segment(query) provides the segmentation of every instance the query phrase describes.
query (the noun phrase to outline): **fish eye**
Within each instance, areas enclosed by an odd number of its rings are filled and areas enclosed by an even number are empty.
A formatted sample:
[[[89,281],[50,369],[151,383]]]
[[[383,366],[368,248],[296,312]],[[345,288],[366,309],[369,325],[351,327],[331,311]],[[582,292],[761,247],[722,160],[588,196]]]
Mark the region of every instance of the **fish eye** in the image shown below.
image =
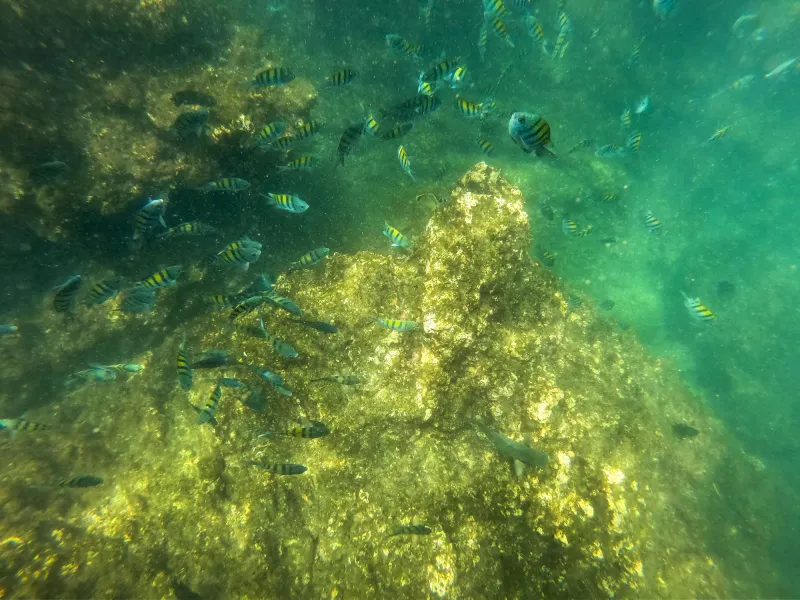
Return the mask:
[[[519,116],[517,119],[519,123],[524,123],[526,122],[526,118],[522,116]]]

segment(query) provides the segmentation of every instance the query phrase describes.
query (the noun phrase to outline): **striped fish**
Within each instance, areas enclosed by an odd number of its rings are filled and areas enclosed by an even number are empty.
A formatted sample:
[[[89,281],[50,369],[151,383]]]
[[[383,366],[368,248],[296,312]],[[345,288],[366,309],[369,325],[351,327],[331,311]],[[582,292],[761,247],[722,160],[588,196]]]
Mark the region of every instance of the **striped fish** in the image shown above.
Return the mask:
[[[298,352],[289,344],[280,338],[264,330],[264,334],[263,338],[270,344],[275,351],[285,358],[291,359],[296,358],[299,356]]]
[[[487,156],[491,157],[494,152],[494,145],[485,138],[480,135],[477,140],[478,145],[483,153]]]
[[[434,82],[445,79],[449,75],[458,68],[461,61],[460,57],[454,56],[450,56],[444,58],[432,66],[427,70],[420,74],[420,81]]]
[[[217,254],[217,261],[221,261],[227,264],[235,265],[240,267],[244,270],[248,269],[250,263],[255,262],[260,258],[262,245],[258,242],[256,242],[245,237],[245,238],[230,243]]]
[[[267,204],[279,209],[294,213],[300,213],[304,212],[309,208],[308,204],[297,196],[288,194],[279,194],[269,193],[264,196],[267,200]]]
[[[238,302],[233,308],[229,316],[230,321],[236,320],[239,316],[251,312],[259,306],[263,305],[266,300],[262,295],[254,295],[246,298]],[[255,337],[267,337],[263,335],[259,335]]]
[[[621,125],[623,128],[627,128],[631,126],[632,120],[632,112],[630,108],[626,107],[623,111],[620,120]]]
[[[135,217],[135,227],[133,237],[134,241],[138,240],[141,236],[157,226],[166,227],[163,216],[166,206],[163,198],[150,199],[143,207],[136,212]]]
[[[606,204],[614,202],[618,199],[618,195],[613,193],[603,193],[600,197],[596,199],[596,202]]]
[[[322,247],[313,250],[301,256],[299,260],[291,264],[290,267],[294,269],[308,268],[316,265],[322,261],[330,252],[329,248]]]
[[[127,292],[120,305],[120,309],[126,313],[144,313],[151,312],[155,303],[156,295],[154,290],[141,287],[135,287]]]
[[[506,26],[500,18],[496,16],[490,18],[489,22],[497,35],[507,44],[514,49],[515,46],[508,33]]]
[[[699,321],[708,322],[717,318],[715,313],[714,313],[706,306],[700,302],[699,298],[690,298],[686,293],[681,292],[684,298],[684,305],[687,309],[692,317]]]
[[[300,464],[282,463],[271,463],[249,460],[245,463],[255,466],[272,474],[281,475],[299,475],[304,473],[309,469],[305,466]]]
[[[662,222],[650,212],[646,212],[644,219],[645,224],[650,234],[659,234],[662,229]]]
[[[192,405],[196,412],[198,412],[198,418],[197,423],[200,424],[210,423],[213,425],[218,425],[215,417],[222,395],[221,386],[217,384],[208,400],[202,409]]]
[[[564,218],[561,224],[561,229],[564,234],[569,235],[575,236],[578,232],[578,228],[576,223],[572,219]]]
[[[552,143],[550,126],[544,119],[535,114],[522,112],[514,112],[510,119],[508,128],[509,134],[513,141],[526,153],[535,152],[537,156],[555,156],[548,148]]]
[[[414,127],[414,123],[410,121],[409,122],[401,123],[397,125],[390,130],[380,135],[380,139],[386,141],[400,138],[404,136],[410,132]]]
[[[56,287],[53,303],[54,310],[58,313],[73,312],[76,305],[76,296],[81,287],[83,282],[80,275],[73,275],[62,284]]]
[[[385,222],[382,233],[392,241],[392,247],[409,248],[413,245],[412,244],[409,239],[398,230]]]
[[[283,135],[285,136],[279,137],[272,142],[272,145],[276,148],[280,150],[284,150],[288,148],[294,144],[296,140],[295,136],[291,135]]]
[[[275,121],[269,123],[266,125],[256,133],[256,145],[260,147],[264,147],[275,141],[278,137],[282,135],[285,130],[287,125],[285,121]]]
[[[185,337],[179,345],[176,359],[177,375],[178,383],[182,390],[187,391],[191,389],[193,382],[193,373],[190,367],[190,358],[188,353],[185,348]]]
[[[122,277],[113,277],[96,282],[89,291],[89,296],[86,303],[88,307],[102,304],[108,300],[112,299],[118,294],[122,284]]]
[[[327,435],[331,432],[323,422],[310,420],[303,418],[296,424],[289,426],[284,432],[276,433],[268,431],[258,436],[260,438],[271,438],[277,435],[306,439],[317,439]]]
[[[33,422],[23,418],[19,418],[15,419],[0,419],[0,431],[7,430],[12,440],[18,431],[39,431],[52,429],[48,426],[40,423]]]
[[[303,155],[285,165],[278,166],[279,171],[300,170],[311,170],[314,166],[314,160],[313,156]]]
[[[548,250],[543,250],[540,255],[542,262],[545,266],[550,267],[554,266],[555,258],[552,252]]]
[[[385,37],[387,45],[393,53],[412,57],[419,58],[424,49],[424,46],[420,44],[415,44],[395,34],[387,34]]]
[[[197,221],[193,221],[191,222],[186,222],[170,228],[165,232],[159,236],[159,239],[171,239],[177,237],[210,235],[215,233],[214,228],[204,223]]]
[[[260,88],[286,85],[295,79],[295,75],[290,71],[282,67],[270,67],[258,73],[250,84],[250,88]]]
[[[496,17],[502,17],[506,15],[507,11],[502,1],[503,0],[484,0],[484,13],[487,18]]]
[[[170,286],[175,284],[183,269],[183,265],[173,265],[163,269],[136,283],[134,287],[150,289],[158,289]]]
[[[583,139],[576,143],[573,147],[568,150],[567,154],[570,154],[582,149],[590,147],[595,143],[592,139]]]
[[[374,318],[373,321],[379,323],[382,327],[399,332],[406,332],[416,330],[419,328],[419,323],[410,320],[386,318]]]
[[[317,134],[322,127],[323,123],[315,119],[296,127],[296,132],[294,136],[295,141],[299,141]]]
[[[484,114],[484,108],[482,103],[474,103],[467,100],[459,95],[456,95],[455,104],[459,113],[469,118],[474,118],[476,117],[483,118]]]
[[[478,43],[478,50],[482,61],[485,60],[486,53],[488,41],[488,24],[484,19],[479,30]]]
[[[377,132],[378,125],[376,121],[370,116],[367,121],[366,125],[360,123],[356,123],[347,127],[340,137],[337,147],[337,164],[344,166],[345,161],[345,157],[351,154],[355,148],[365,129],[370,127],[373,122]]]
[[[333,73],[326,78],[327,83],[331,86],[335,87],[339,87],[351,84],[357,75],[356,71],[349,69],[343,69]]]
[[[414,176],[411,169],[411,164],[404,146],[400,145],[398,148],[397,156],[403,170],[412,180],[415,180]]]
[[[289,299],[282,296],[273,290],[271,289],[266,291],[262,294],[265,299],[274,304],[283,310],[293,315],[299,316],[303,312],[298,305]]]
[[[371,135],[376,136],[380,133],[381,127],[375,118],[373,114],[370,114],[365,121],[363,128],[365,131]]]
[[[641,140],[642,134],[639,132],[633,132],[629,137],[626,142],[626,149],[630,152],[635,153],[640,150]]]
[[[712,143],[722,138],[727,135],[728,131],[730,130],[732,126],[728,125],[716,131],[703,145],[707,145]]]
[[[217,180],[210,182],[199,188],[199,191],[204,192],[239,192],[248,190],[252,185],[247,181],[239,178],[222,178]]]

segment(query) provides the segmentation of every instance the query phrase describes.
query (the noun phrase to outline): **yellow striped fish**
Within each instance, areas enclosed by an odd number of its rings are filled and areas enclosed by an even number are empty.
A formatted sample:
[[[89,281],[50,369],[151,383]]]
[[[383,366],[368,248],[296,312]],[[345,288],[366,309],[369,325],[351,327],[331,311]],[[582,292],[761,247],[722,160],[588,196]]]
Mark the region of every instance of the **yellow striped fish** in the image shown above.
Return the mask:
[[[396,34],[387,34],[385,39],[388,47],[395,53],[407,56],[419,58],[424,49],[424,46],[420,44],[414,44]]]
[[[296,127],[296,132],[293,137],[296,142],[312,136],[319,132],[320,129],[323,125],[319,120],[312,120]]]
[[[511,47],[515,47],[515,46],[509,35],[506,27],[502,20],[499,17],[495,16],[490,18],[490,23],[493,29],[498,36]]]
[[[638,152],[640,149],[642,134],[639,132],[635,132],[631,134],[626,142],[626,147],[629,152]]]
[[[388,329],[399,332],[413,331],[419,328],[419,323],[412,321],[403,319],[381,318],[374,318],[373,321]]]
[[[326,79],[326,80],[330,86],[337,87],[348,85],[354,80],[357,75],[357,72],[350,69],[344,69],[331,74]]]
[[[185,348],[185,337],[181,342],[178,349],[176,361],[177,373],[177,377],[179,385],[185,392],[191,389],[193,381],[193,373],[189,365],[190,361],[189,356]]]
[[[650,212],[647,212],[644,218],[645,224],[650,234],[660,234],[663,225],[661,221]]]
[[[282,67],[270,67],[258,73],[250,84],[251,88],[260,88],[286,85],[295,79],[295,75],[290,71]]]
[[[403,123],[397,125],[387,132],[380,135],[381,140],[389,140],[401,138],[411,131],[414,127],[414,123],[410,121],[409,122]]]
[[[681,292],[684,298],[684,304],[692,317],[699,321],[708,322],[717,318],[716,314],[712,312],[709,308],[700,302],[699,298],[690,298],[686,293]]]
[[[412,244],[409,239],[398,230],[387,223],[385,221],[382,234],[392,241],[392,246],[403,248],[410,248]]]
[[[378,135],[381,129],[380,125],[376,120],[371,113],[367,118],[365,122],[365,131],[374,136]]]
[[[0,419],[0,431],[7,430],[12,440],[18,431],[29,431],[50,430],[49,426],[39,423],[29,421],[23,418],[18,418],[16,419]]]
[[[172,265],[161,270],[134,284],[135,287],[150,289],[157,289],[170,286],[176,283],[177,279],[183,270],[183,265]]]
[[[311,170],[314,166],[314,157],[305,155],[298,158],[290,162],[285,165],[278,166],[279,171],[296,170]]]
[[[477,140],[479,146],[482,152],[486,155],[490,157],[494,154],[494,145],[485,138],[480,135]]]
[[[605,204],[615,202],[618,198],[617,194],[611,193],[603,193],[597,200],[597,202]]]
[[[730,124],[716,131],[703,145],[707,145],[716,141],[724,137],[732,127]]]
[[[483,103],[474,103],[467,100],[459,95],[456,95],[455,103],[458,111],[463,115],[469,118],[480,117],[484,116]]]
[[[413,180],[415,179],[411,169],[411,164],[404,146],[400,145],[398,148],[398,159],[404,172]]]
[[[53,301],[54,310],[59,313],[70,312],[74,311],[76,304],[76,295],[82,285],[83,281],[80,275],[73,275],[62,284],[57,287]]]
[[[577,235],[578,231],[577,224],[572,220],[567,218],[563,218],[561,225],[561,229],[564,234],[571,235]]]
[[[256,135],[256,145],[263,147],[275,141],[284,131],[286,127],[286,121],[275,121],[268,124],[258,131]]]
[[[507,11],[502,1],[503,0],[484,0],[484,12],[487,17],[501,17],[506,15]]]
[[[582,149],[590,147],[594,144],[594,140],[590,139],[583,139],[577,143],[569,150],[568,150],[567,154],[570,154]]]
[[[626,107],[623,111],[620,120],[622,127],[627,128],[631,126],[632,120],[632,112],[630,108]]]

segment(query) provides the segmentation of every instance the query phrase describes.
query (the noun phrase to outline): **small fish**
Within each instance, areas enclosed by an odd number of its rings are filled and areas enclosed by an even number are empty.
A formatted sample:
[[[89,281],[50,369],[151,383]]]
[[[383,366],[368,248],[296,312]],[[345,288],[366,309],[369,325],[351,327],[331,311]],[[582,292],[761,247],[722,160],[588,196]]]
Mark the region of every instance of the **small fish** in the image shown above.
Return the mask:
[[[381,128],[380,124],[378,123],[373,114],[370,114],[364,122],[363,129],[359,131],[359,136],[364,130],[372,136],[376,136],[380,134]]]
[[[193,362],[190,366],[191,369],[202,369],[219,368],[227,365],[231,362],[228,351],[213,349],[204,353],[202,358],[197,361]]]
[[[716,141],[720,139],[726,135],[732,126],[728,125],[716,131],[703,145],[707,145]]]
[[[135,242],[145,234],[158,226],[166,228],[166,224],[163,218],[166,206],[164,198],[150,199],[145,205],[136,212],[135,217],[135,225],[133,239]]]
[[[329,254],[330,250],[329,248],[321,247],[313,250],[301,256],[299,260],[291,264],[289,268],[296,269],[310,268],[318,264]]]
[[[10,335],[16,334],[19,330],[18,326],[11,324],[0,324],[0,337]]]
[[[486,53],[488,41],[488,23],[483,19],[479,31],[478,42],[477,42],[479,54],[482,61],[485,60]]]
[[[214,97],[199,91],[189,89],[176,92],[176,93],[171,96],[171,101],[178,107],[186,105],[192,105],[204,107],[212,107],[216,105],[216,101]]]
[[[602,310],[607,312],[613,309],[615,305],[615,302],[611,299],[606,299],[602,301],[598,305],[601,310]]]
[[[315,166],[314,157],[306,155],[303,155],[291,161],[285,165],[278,166],[278,170],[283,171],[310,170]]]
[[[626,154],[626,150],[618,145],[612,144],[607,144],[597,148],[595,152],[595,156],[599,158],[615,158],[627,155]]]
[[[384,222],[383,235],[390,239],[393,247],[410,248],[412,245],[411,241],[397,229],[389,225],[388,222]]]
[[[211,423],[213,425],[218,425],[215,417],[222,395],[221,386],[216,385],[204,408],[199,408],[193,405],[192,406],[198,414],[197,424]]]
[[[420,74],[419,80],[422,81],[434,82],[445,79],[449,75],[456,69],[457,69],[461,61],[460,57],[454,56],[450,56],[444,58],[432,66],[426,71]]]
[[[540,255],[542,262],[545,266],[550,267],[554,266],[555,260],[553,253],[547,250],[543,250]]]
[[[613,193],[604,193],[595,201],[602,204],[607,204],[616,202],[618,198],[618,195]]]
[[[587,225],[586,227],[575,234],[578,237],[584,237],[590,235],[593,230],[593,229],[592,225]]]
[[[298,316],[303,312],[297,304],[287,298],[283,297],[273,290],[264,291],[263,297],[283,310],[293,315]]]
[[[300,464],[280,463],[271,463],[249,460],[245,462],[247,464],[255,466],[272,474],[281,475],[299,475],[304,473],[309,469],[305,466]]]
[[[413,180],[415,180],[414,176],[411,169],[411,164],[406,151],[403,145],[399,145],[397,153],[398,159],[404,172]]]
[[[563,58],[564,55],[569,45],[569,38],[572,30],[568,27],[562,27],[559,31],[555,42],[552,54],[552,58],[557,59]]]
[[[295,79],[295,75],[290,71],[282,67],[270,67],[258,73],[255,77],[253,81],[249,84],[251,88],[260,88],[286,85]]]
[[[192,222],[185,222],[170,228],[158,237],[161,239],[172,239],[178,237],[212,235],[217,231],[212,227],[204,223],[197,221]]]
[[[236,193],[246,191],[252,186],[248,181],[238,178],[230,178],[226,177],[208,183],[198,188],[202,193],[213,192],[231,192]]]
[[[260,258],[262,246],[260,243],[246,237],[230,243],[221,251],[217,255],[217,261],[221,261],[227,264],[232,264],[244,270],[248,270],[250,263],[256,262]]]
[[[279,194],[269,193],[265,195],[260,194],[267,199],[267,205],[292,213],[303,213],[309,208],[308,204],[297,196],[288,194]]]
[[[356,123],[346,128],[340,137],[337,149],[337,157],[339,165],[344,166],[346,156],[350,155],[364,132],[365,128],[373,135],[376,135],[379,130],[379,125],[370,114],[365,125],[360,123]]]
[[[51,430],[50,426],[44,424],[33,422],[23,418],[19,418],[15,419],[0,419],[0,431],[7,430],[12,440],[18,431],[32,431]]]
[[[431,534],[433,530],[425,524],[411,524],[409,525],[403,525],[395,528],[389,536],[406,535],[427,535]]]
[[[90,475],[84,475],[72,478],[68,480],[64,480],[59,483],[59,487],[82,488],[95,487],[100,485],[104,482],[103,478]]]
[[[209,302],[219,309],[229,308],[236,305],[241,301],[241,297],[238,295],[230,295],[218,294],[216,295],[211,295],[206,297]]]
[[[62,284],[56,287],[53,303],[54,310],[58,313],[62,313],[73,312],[76,306],[76,296],[81,287],[83,282],[80,275],[73,275]]]
[[[378,323],[383,327],[393,331],[402,332],[413,331],[419,329],[419,323],[412,321],[403,319],[383,318],[373,318],[373,321]]]
[[[626,141],[626,148],[628,152],[634,153],[639,152],[641,143],[641,139],[642,135],[640,132],[633,132]]]
[[[474,103],[456,94],[455,104],[457,111],[462,115],[469,118],[474,118],[476,117],[483,118],[485,114],[483,103]]]
[[[240,300],[233,308],[229,316],[229,320],[236,320],[239,316],[251,312],[259,306],[263,305],[266,300],[262,295],[254,295]],[[255,337],[266,337],[262,335],[258,335]]]
[[[628,63],[629,67],[632,67],[639,63],[641,56],[641,44],[637,42],[634,46],[630,56],[629,55]]]
[[[346,374],[344,375],[335,375],[318,378],[309,380],[311,383],[316,382],[331,382],[344,385],[357,385],[363,382],[358,376],[350,374]]]
[[[151,312],[155,303],[156,295],[154,290],[141,287],[135,287],[127,292],[120,305],[120,309],[126,313],[144,313]]]
[[[418,87],[417,89],[418,93],[423,95],[430,96],[434,95],[436,91],[436,84],[429,82],[420,80],[418,83]]]
[[[251,366],[251,370],[253,370],[256,374],[264,379],[273,386],[282,386],[286,383],[281,375],[269,369],[265,368],[259,368]]]
[[[260,147],[266,147],[280,137],[284,132],[287,125],[285,121],[275,121],[267,124],[256,133],[256,145]]]
[[[321,121],[314,119],[297,126],[294,136],[295,140],[298,141],[305,139],[317,134],[324,125]]]
[[[717,318],[716,314],[712,312],[709,308],[700,302],[699,298],[691,298],[683,292],[681,292],[684,298],[684,305],[687,309],[692,317],[699,321],[705,322],[709,322]]]
[[[590,139],[583,139],[578,142],[571,148],[568,150],[567,154],[570,154],[582,149],[590,147],[594,144],[594,140]]]
[[[101,369],[110,370],[119,373],[135,373],[144,369],[144,366],[140,364],[130,363],[122,363],[111,365],[101,365],[93,363],[90,363],[90,367],[97,369]]]
[[[208,132],[208,128],[209,112],[208,108],[200,108],[181,112],[175,120],[172,127],[177,137],[182,140],[186,140],[190,138],[199,138]]]
[[[632,120],[632,113],[630,108],[626,107],[623,111],[620,120],[622,128],[627,128],[631,126]]]
[[[294,144],[296,140],[295,136],[287,134],[277,138],[271,143],[274,147],[280,150],[284,150],[288,148]]]
[[[249,393],[245,398],[241,398],[242,403],[249,408],[256,411],[264,411],[267,406],[266,400],[261,390],[254,388],[250,388]]]
[[[479,136],[477,140],[478,145],[482,152],[487,156],[491,157],[494,153],[495,148],[493,144],[489,142],[485,137]]]
[[[532,448],[523,443],[515,441],[505,436],[493,429],[480,422],[476,422],[477,426],[502,456],[512,459],[521,463],[541,468],[546,466],[549,462],[549,457],[545,452]]]
[[[463,83],[466,77],[467,73],[466,67],[460,64],[453,72],[446,75],[443,80],[449,84],[450,88],[457,88]],[[433,96],[433,90],[426,92],[419,92],[429,96]]]
[[[498,16],[494,16],[489,19],[489,22],[496,34],[508,45],[513,48],[516,47],[511,39],[506,26],[502,20]]]
[[[183,265],[172,265],[161,270],[134,284],[134,288],[157,289],[174,285],[183,270]]]
[[[68,376],[65,381],[65,387],[72,388],[92,383],[111,381],[116,379],[116,372],[101,366],[97,366],[79,371]]]
[[[298,423],[287,428],[285,431],[276,433],[268,431],[259,435],[258,438],[270,438],[279,435],[298,438],[309,439],[316,439],[327,436],[330,432],[329,428],[322,422],[305,419],[301,419]]]
[[[542,51],[545,55],[549,55],[548,47],[543,28],[540,22],[531,14],[527,14],[525,18],[527,29],[529,34],[536,42],[540,44]]]
[[[672,431],[675,436],[679,439],[683,440],[684,439],[696,437],[700,433],[697,429],[685,423],[675,423],[672,427]]]
[[[670,12],[674,9],[676,4],[676,0],[653,0],[653,9],[656,16],[663,20],[667,17]]]
[[[550,126],[544,119],[535,114],[520,112],[514,112],[510,118],[508,128],[509,134],[512,139],[524,152],[528,153],[535,152],[537,156],[554,155],[548,148],[552,143],[551,138]]]
[[[386,141],[400,138],[404,136],[410,132],[414,127],[414,123],[410,121],[409,122],[401,123],[397,125],[390,130],[381,134],[380,135],[380,139]]]
[[[289,321],[291,322],[301,324],[326,334],[333,334],[338,333],[338,328],[331,324],[327,322],[321,321],[317,321],[298,319],[293,319]]]
[[[578,231],[577,225],[574,220],[567,218],[563,218],[561,224],[561,229],[564,234],[573,236],[577,235]]]
[[[387,34],[385,38],[387,46],[393,53],[401,55],[419,58],[424,49],[423,45],[410,42],[398,35],[394,34]]]
[[[484,0],[484,14],[486,18],[497,17],[501,17],[506,15],[507,11],[502,1],[503,0]]]
[[[289,359],[293,359],[299,356],[298,352],[289,344],[283,340],[265,331],[265,338],[275,351],[279,353],[283,357]]]
[[[637,104],[634,110],[635,114],[639,115],[643,114],[648,111],[650,104],[650,96],[643,96]]]
[[[539,209],[542,216],[549,221],[553,220],[555,215],[554,211],[551,205],[544,199],[540,199],[538,203]]]
[[[217,380],[218,385],[228,388],[233,389],[247,389],[249,386],[243,382],[235,378],[226,377],[222,377]]]
[[[102,304],[107,301],[114,298],[119,292],[123,281],[122,277],[113,277],[96,282],[89,291],[89,296],[86,302],[87,306],[93,306]]]
[[[647,212],[644,217],[644,221],[649,233],[654,234],[659,234],[662,229],[662,222],[650,212]]]
[[[333,73],[326,78],[328,85],[335,87],[341,87],[350,84],[357,76],[357,72],[348,68]]]

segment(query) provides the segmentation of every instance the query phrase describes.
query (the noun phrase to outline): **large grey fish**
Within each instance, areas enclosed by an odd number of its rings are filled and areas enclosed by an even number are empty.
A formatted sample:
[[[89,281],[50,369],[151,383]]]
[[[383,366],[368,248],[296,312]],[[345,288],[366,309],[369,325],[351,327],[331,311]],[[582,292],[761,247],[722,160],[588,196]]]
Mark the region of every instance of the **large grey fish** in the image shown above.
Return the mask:
[[[518,462],[536,467],[545,467],[549,462],[549,457],[545,452],[532,448],[523,443],[515,441],[509,438],[477,420],[476,425],[494,446],[497,451],[503,456]],[[515,470],[519,475],[520,472],[519,466],[515,464]]]

